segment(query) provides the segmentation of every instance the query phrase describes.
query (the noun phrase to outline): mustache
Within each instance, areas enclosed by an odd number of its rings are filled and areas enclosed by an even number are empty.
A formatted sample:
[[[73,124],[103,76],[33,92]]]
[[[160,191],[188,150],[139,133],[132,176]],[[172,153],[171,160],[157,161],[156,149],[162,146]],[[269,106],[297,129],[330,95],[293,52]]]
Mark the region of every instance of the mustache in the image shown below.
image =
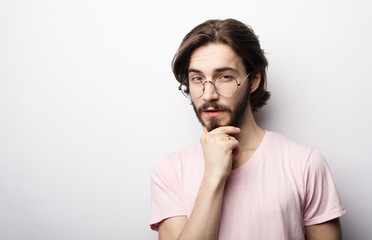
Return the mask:
[[[226,111],[230,113],[232,113],[231,109],[230,109],[227,107],[223,105],[221,105],[215,102],[205,102],[202,106],[198,108],[198,113],[200,114],[204,113],[202,112],[208,109],[206,108],[212,108]]]

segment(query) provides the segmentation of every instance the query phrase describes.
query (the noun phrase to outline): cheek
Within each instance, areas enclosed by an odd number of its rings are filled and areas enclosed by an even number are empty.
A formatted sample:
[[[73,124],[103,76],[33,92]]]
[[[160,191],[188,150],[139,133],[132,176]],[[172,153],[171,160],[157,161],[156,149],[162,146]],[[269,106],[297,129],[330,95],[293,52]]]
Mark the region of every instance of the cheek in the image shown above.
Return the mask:
[[[248,90],[248,83],[247,81],[244,85],[240,86],[238,91],[237,94],[238,96],[239,94],[239,98],[244,98],[245,95],[246,97],[247,92],[249,95]]]
[[[249,95],[247,88],[248,87],[246,87],[239,89],[239,90],[236,96],[236,100],[235,103],[239,103],[243,101],[246,101],[247,95]]]
[[[191,101],[191,103],[195,109],[199,109],[202,105],[202,102],[198,99],[196,100]]]

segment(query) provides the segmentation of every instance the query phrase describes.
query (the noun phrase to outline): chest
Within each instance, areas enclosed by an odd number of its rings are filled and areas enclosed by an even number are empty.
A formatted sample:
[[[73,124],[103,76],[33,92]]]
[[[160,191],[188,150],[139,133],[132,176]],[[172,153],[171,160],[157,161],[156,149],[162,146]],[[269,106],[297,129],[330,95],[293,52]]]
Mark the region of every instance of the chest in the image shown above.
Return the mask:
[[[230,235],[233,228],[235,233],[244,234],[244,238],[239,237],[234,239],[281,239],[277,236],[283,236],[283,239],[302,239],[303,233],[303,207],[301,195],[299,189],[299,184],[289,171],[277,167],[275,172],[268,170],[264,171],[260,168],[254,169],[236,176],[230,176],[226,185],[223,204],[220,227],[220,236],[230,236],[225,239],[232,239]]]

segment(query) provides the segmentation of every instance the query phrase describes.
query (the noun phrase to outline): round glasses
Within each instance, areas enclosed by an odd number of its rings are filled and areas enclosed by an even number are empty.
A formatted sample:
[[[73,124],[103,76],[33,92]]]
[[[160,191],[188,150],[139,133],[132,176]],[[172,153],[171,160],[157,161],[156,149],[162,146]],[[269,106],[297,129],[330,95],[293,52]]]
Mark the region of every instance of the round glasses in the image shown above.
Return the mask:
[[[181,84],[178,89],[181,91],[184,96],[192,100],[198,99],[204,95],[205,89],[205,84],[209,83],[213,84],[214,87],[217,94],[224,97],[230,97],[234,96],[237,91],[239,86],[248,78],[250,74],[248,74],[239,84],[235,77],[231,75],[224,74],[217,77],[214,81],[208,80],[206,78],[199,76],[191,77],[187,78],[181,82]]]

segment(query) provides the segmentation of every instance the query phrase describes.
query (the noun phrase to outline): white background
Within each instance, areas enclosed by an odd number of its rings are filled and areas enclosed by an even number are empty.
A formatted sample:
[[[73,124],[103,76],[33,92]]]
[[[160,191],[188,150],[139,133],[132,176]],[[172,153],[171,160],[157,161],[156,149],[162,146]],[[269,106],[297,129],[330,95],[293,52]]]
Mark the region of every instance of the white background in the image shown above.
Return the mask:
[[[262,127],[276,131],[298,142],[315,147],[327,158],[344,204],[348,212],[342,219],[344,239],[362,240],[371,239],[372,232],[371,155],[372,51],[371,0],[264,1],[190,1],[82,1],[76,0],[54,1],[0,0],[0,240],[31,239],[40,240],[157,239],[157,234],[148,228],[150,205],[150,175],[152,167],[162,156],[199,140],[201,128],[188,102],[179,92],[170,68],[171,60],[183,37],[194,26],[210,18],[235,18],[252,26],[259,38],[269,60],[268,87],[272,94],[270,102],[257,116]]]

